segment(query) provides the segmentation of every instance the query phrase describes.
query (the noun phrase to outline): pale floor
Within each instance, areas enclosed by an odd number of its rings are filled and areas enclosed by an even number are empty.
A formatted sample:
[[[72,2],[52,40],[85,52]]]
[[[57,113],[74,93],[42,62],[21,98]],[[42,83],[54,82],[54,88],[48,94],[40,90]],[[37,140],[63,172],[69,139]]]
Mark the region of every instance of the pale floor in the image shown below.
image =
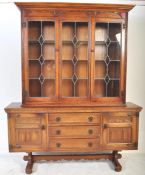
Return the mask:
[[[35,163],[33,169],[33,174],[31,175],[145,175],[145,154],[137,153],[124,153],[122,158],[120,161],[124,169],[120,172],[115,172],[113,169],[112,163],[109,161],[100,160],[98,161],[89,161],[85,160],[75,161],[61,161],[53,162],[51,161],[47,162]],[[23,175],[25,174],[25,170],[26,162],[22,160],[23,156],[24,155],[16,153],[14,154],[0,155],[0,175]]]

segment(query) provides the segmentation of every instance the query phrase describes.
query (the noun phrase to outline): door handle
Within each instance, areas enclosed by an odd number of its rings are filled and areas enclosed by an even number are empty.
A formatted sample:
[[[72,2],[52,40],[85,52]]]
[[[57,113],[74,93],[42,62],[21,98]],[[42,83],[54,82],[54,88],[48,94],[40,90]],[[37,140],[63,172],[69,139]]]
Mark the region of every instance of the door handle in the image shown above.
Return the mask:
[[[107,129],[108,128],[108,124],[104,124],[103,127],[105,129]]]
[[[45,125],[41,125],[40,128],[41,130],[45,130],[46,129]]]

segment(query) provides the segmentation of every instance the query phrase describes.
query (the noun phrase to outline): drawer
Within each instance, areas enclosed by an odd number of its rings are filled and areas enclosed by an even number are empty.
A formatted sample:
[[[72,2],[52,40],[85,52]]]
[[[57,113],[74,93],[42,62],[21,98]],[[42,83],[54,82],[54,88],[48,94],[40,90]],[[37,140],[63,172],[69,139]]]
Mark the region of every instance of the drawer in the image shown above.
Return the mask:
[[[72,113],[74,114],[66,113],[62,114],[58,113],[59,114],[50,114],[49,117],[49,123],[56,123],[54,124],[65,123],[67,124],[72,123],[83,123],[87,124],[86,123],[90,124],[94,123],[96,124],[100,124],[101,118],[101,114],[99,113]]]
[[[13,126],[13,127],[21,129],[27,128],[28,129],[37,128],[44,129],[41,127],[45,127],[46,123],[45,125],[45,122],[41,122],[46,119],[47,115],[48,114],[31,113],[33,114],[25,113],[27,114],[22,113],[20,114],[11,114],[11,116],[10,116],[13,120],[15,122],[15,126]]]
[[[56,126],[58,127],[53,126],[51,127],[50,125],[49,130],[49,136],[56,137],[74,137],[81,138],[86,137],[91,138],[89,137],[94,138],[100,137],[100,126],[77,126],[79,125],[73,126],[73,125],[71,126]]]
[[[34,113],[30,114],[26,113],[27,114],[22,113],[24,114],[20,113],[22,114],[11,114],[11,117],[14,117],[17,124],[26,124],[24,123],[35,124],[33,123],[37,124],[40,123],[41,119],[41,117],[44,117],[48,114],[43,113],[39,114],[41,113]]]
[[[125,113],[121,112],[116,113],[118,112],[114,113],[107,113],[103,115],[103,122],[108,123],[131,123],[132,121],[132,116],[134,116],[134,113],[129,113],[125,112],[127,113],[123,112]]]
[[[66,139],[61,139],[50,138],[50,142],[49,145],[50,151],[55,152],[68,152],[66,151],[74,152],[78,152],[76,151],[83,152],[93,152],[98,150],[99,148],[100,140],[98,139],[72,139],[74,138]]]

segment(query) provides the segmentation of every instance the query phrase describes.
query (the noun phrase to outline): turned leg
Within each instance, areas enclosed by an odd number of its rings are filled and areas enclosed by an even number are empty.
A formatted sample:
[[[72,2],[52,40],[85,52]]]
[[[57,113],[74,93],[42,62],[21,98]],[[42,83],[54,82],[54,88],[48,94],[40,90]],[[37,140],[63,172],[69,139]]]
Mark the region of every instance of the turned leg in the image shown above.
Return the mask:
[[[28,161],[26,167],[25,171],[27,175],[28,174],[31,174],[32,173],[33,163],[33,158],[32,153],[28,153],[28,156],[24,156],[24,160],[27,161]]]
[[[120,154],[118,154],[118,151],[113,151],[112,156],[112,161],[115,167],[115,171],[120,172],[122,169],[122,167],[118,160],[119,159],[123,156]]]

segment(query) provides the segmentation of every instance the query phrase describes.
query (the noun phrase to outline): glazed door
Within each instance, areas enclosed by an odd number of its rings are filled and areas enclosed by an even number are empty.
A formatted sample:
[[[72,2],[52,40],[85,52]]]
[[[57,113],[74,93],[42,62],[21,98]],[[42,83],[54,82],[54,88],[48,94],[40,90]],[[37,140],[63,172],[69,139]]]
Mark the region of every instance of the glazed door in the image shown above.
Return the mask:
[[[28,92],[27,96],[32,97],[41,97],[54,98],[56,95],[56,55],[55,51],[56,47],[56,31],[55,27],[56,25],[55,21],[47,20],[49,21],[41,21],[37,20],[39,21],[28,21],[28,73]]]
[[[124,60],[124,54],[123,52],[124,48],[123,48],[125,43],[124,42],[123,37],[125,37],[124,34],[123,24],[118,22],[95,22],[94,37],[94,62],[92,68],[93,74],[92,95],[93,99],[98,99],[96,100],[102,99],[107,100],[107,98],[110,102],[110,98],[112,99],[119,100],[119,98],[122,98],[124,90],[124,77],[123,73],[125,70],[124,66],[123,68]]]
[[[63,21],[61,24],[62,28],[61,33],[61,83],[60,81],[61,87],[60,92],[62,98],[67,99],[77,98],[78,100],[81,99],[88,98],[90,93],[89,82],[89,22],[76,21]]]

